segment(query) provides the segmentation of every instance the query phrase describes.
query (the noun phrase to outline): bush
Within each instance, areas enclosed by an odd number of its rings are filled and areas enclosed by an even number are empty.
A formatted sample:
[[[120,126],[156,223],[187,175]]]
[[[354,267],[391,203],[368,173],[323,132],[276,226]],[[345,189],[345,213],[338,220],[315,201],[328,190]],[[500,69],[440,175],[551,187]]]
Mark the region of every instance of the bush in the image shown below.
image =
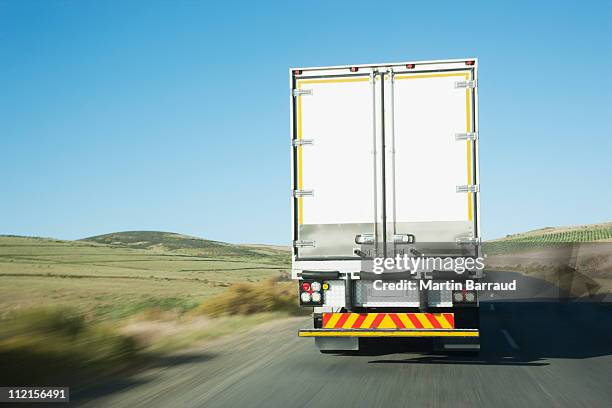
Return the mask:
[[[295,315],[299,315],[303,313],[298,304],[296,287],[290,283],[280,283],[274,280],[268,280],[263,282],[250,284],[235,284],[222,293],[202,303],[196,310],[196,312],[204,313],[214,317],[222,315],[245,315],[264,312],[283,312]]]

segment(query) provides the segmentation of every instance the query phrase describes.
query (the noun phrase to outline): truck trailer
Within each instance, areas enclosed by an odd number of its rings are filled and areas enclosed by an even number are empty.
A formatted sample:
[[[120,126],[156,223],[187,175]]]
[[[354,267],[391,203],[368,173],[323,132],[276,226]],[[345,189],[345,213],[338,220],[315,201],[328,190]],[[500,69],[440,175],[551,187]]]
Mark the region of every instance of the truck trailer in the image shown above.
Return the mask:
[[[298,331],[299,337],[313,337],[320,351],[358,350],[361,338],[433,337],[435,347],[445,350],[479,351],[479,303],[477,291],[440,284],[445,281],[455,284],[482,278],[482,269],[470,267],[460,273],[438,264],[412,263],[413,268],[377,270],[381,259],[452,259],[481,256],[478,148],[478,62],[476,58],[305,68],[290,68],[292,254],[292,279],[297,280],[300,306],[313,309],[313,327]]]

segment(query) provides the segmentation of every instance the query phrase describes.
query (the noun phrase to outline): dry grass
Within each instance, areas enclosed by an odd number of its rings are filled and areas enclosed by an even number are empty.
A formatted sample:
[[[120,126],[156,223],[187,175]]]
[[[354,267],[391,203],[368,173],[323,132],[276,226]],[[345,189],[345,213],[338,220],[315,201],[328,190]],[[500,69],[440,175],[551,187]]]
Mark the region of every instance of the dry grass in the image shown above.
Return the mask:
[[[259,283],[243,284],[237,284],[233,285],[225,291],[205,301],[198,307],[193,310],[193,313],[199,314],[203,313],[215,317],[225,315],[248,315],[257,313],[276,312],[283,312],[292,315],[299,315],[305,313],[299,306],[297,298],[297,290],[294,284],[287,282],[279,282],[273,279],[270,279]]]

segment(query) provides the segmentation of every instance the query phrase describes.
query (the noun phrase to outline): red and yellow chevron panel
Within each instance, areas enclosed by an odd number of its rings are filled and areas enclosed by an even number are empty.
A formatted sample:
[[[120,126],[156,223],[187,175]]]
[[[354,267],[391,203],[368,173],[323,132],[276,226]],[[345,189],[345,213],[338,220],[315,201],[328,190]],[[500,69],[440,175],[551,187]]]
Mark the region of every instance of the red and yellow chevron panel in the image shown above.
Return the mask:
[[[454,313],[323,313],[323,329],[454,329]]]

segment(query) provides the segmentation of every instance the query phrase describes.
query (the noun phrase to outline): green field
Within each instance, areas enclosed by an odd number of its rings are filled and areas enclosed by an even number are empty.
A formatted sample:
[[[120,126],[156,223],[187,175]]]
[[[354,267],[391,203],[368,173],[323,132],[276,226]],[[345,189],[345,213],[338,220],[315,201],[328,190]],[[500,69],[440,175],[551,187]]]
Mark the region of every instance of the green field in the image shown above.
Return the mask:
[[[485,242],[483,245],[485,253],[492,255],[500,254],[532,249],[557,247],[569,244],[593,242],[612,242],[612,223],[605,223],[567,227],[548,227],[518,234],[508,235],[504,238]]]
[[[277,247],[234,245],[175,234],[156,232],[128,232],[100,236],[78,241],[66,241],[40,238],[0,236],[0,293],[1,317],[5,317],[15,311],[34,307],[67,306],[76,309],[94,319],[120,319],[150,309],[185,311],[195,307],[203,301],[235,283],[256,282],[273,277],[286,277],[290,269],[289,251]]]
[[[509,235],[501,239],[485,242],[483,248],[486,257],[486,267],[491,270],[512,271],[518,272],[553,283],[574,297],[607,296],[612,289],[612,223],[604,223],[567,227],[548,227],[519,234]]]

